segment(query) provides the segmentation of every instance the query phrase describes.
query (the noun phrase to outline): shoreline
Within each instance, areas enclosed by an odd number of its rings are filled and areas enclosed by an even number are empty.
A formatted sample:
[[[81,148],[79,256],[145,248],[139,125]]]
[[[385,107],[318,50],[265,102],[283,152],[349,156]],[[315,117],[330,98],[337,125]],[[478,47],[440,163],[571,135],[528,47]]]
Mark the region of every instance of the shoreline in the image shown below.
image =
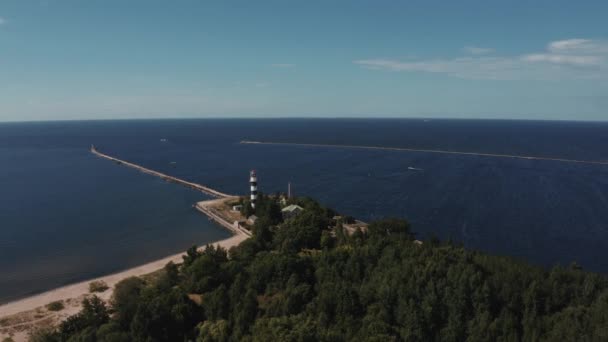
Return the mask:
[[[165,265],[171,261],[180,265],[183,261],[182,257],[186,251],[183,251],[178,253],[171,255],[136,266],[106,275],[88,279],[65,285],[36,294],[13,300],[0,305],[0,318],[12,315],[42,307],[53,301],[64,300],[70,299],[85,294],[95,294],[101,298],[105,299],[109,299],[113,290],[114,285],[123,279],[133,276],[142,276],[162,269]],[[230,232],[232,236],[222,240],[213,241],[199,247],[199,250],[204,249],[207,245],[220,246],[228,250],[230,248],[238,245],[243,241],[251,236],[250,232],[237,225],[232,224],[213,211],[210,206],[234,197],[228,197],[197,202],[193,207],[198,211],[209,219]],[[102,293],[90,293],[88,285],[94,281],[104,281],[110,288]]]
[[[19,299],[0,305],[0,318],[43,307],[51,302],[61,300],[66,300],[83,295],[94,294],[103,299],[110,299],[115,284],[124,279],[133,276],[142,276],[162,269],[165,265],[171,261],[178,264],[183,262],[182,256],[185,255],[185,251],[156,260],[108,275],[86,280],[49,290],[45,292]],[[250,236],[232,231],[234,235],[225,239],[209,243],[198,248],[203,250],[207,245],[220,246],[226,249],[236,246]],[[100,280],[106,282],[110,289],[100,293],[89,293],[89,283]]]
[[[11,338],[15,341],[26,341],[28,333],[40,325],[55,326],[68,317],[81,311],[81,302],[85,297],[95,295],[107,303],[112,297],[115,285],[126,278],[144,276],[163,269],[167,263],[171,262],[181,264],[186,251],[182,251],[147,263],[110,274],[66,285],[5,303],[0,305],[0,339]],[[221,240],[211,242],[199,247],[198,250],[204,250],[209,245],[226,249],[236,246],[251,236],[251,232],[243,228],[238,221],[229,222],[230,216],[224,218],[214,206],[218,204],[239,197],[226,194],[205,186],[164,174],[99,152],[92,146],[90,152],[99,157],[107,159],[162,179],[195,189],[217,198],[216,199],[197,202],[193,207],[204,215],[210,220],[232,233],[231,237]],[[95,281],[103,281],[108,287],[106,291],[91,293],[89,289],[89,284]],[[46,306],[50,303],[60,301],[64,304],[64,308],[58,311],[50,311]]]

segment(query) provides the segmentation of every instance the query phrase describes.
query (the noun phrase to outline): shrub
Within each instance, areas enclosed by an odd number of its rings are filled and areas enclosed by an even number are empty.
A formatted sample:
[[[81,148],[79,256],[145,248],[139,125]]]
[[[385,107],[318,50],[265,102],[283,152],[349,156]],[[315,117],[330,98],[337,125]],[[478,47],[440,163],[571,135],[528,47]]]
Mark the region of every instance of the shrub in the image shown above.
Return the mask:
[[[60,341],[60,337],[53,327],[47,326],[43,326],[35,328],[28,333],[28,341],[33,342],[43,342],[56,341]]]
[[[89,291],[92,293],[99,292],[103,292],[110,288],[108,286],[105,282],[101,280],[99,281],[94,281],[89,284]]]
[[[59,311],[65,308],[64,307],[63,301],[55,301],[46,305],[46,308],[50,311]]]

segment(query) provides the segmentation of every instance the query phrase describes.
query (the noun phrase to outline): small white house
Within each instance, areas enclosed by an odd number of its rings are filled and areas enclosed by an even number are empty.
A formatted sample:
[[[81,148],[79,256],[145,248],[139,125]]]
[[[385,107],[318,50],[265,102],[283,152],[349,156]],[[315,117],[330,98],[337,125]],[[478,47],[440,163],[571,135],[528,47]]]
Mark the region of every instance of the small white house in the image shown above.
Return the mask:
[[[297,205],[293,204],[282,209],[282,215],[284,220],[286,220],[293,217],[298,215],[298,214],[304,210],[303,208]]]
[[[239,204],[237,205],[233,205],[232,207],[232,211],[239,212],[242,210],[243,206],[244,205]]]

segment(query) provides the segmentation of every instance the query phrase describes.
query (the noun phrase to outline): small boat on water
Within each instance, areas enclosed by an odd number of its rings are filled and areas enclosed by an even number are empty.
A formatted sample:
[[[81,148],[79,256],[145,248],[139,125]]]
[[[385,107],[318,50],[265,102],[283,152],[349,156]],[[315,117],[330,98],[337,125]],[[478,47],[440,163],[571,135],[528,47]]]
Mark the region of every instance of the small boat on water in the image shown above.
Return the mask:
[[[161,138],[160,141],[162,142],[166,142],[169,141],[165,138]]]

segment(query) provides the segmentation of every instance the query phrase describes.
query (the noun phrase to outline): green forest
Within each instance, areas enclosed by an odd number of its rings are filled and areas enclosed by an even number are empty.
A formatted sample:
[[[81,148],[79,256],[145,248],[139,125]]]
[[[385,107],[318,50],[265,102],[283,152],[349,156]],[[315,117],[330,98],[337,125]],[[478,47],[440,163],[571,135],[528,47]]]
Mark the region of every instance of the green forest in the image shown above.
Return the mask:
[[[116,286],[111,302],[107,304],[94,296],[84,300],[82,312],[65,320],[55,331],[38,331],[31,336],[32,341],[319,341],[608,341],[608,282],[604,276],[582,270],[576,264],[548,269],[503,257],[493,256],[434,239],[421,243],[415,241],[409,223],[399,219],[387,219],[370,223],[367,230],[346,234],[335,212],[308,198],[290,200],[305,208],[300,214],[285,221],[281,218],[280,205],[269,196],[260,196],[256,209],[257,220],[253,229],[253,237],[228,251],[209,247],[202,252],[193,247],[188,250],[181,265],[170,264],[156,277],[145,280],[140,278],[125,279]]]

